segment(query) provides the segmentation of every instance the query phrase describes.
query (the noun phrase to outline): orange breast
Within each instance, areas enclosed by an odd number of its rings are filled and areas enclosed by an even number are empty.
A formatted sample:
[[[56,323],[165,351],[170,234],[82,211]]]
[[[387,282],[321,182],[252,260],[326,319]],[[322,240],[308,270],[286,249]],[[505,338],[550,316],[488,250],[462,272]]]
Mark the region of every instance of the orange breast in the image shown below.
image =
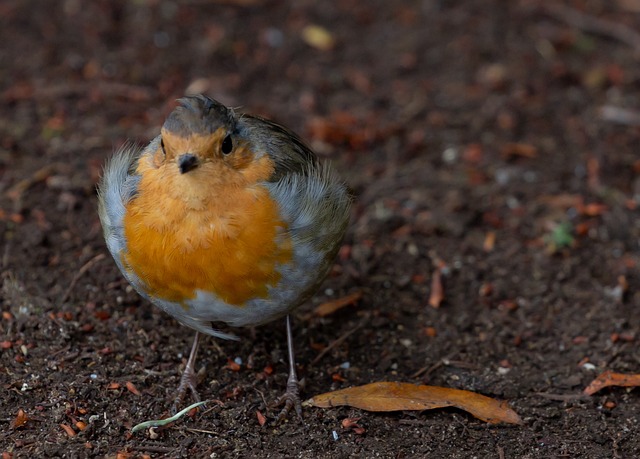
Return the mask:
[[[150,296],[178,302],[196,297],[196,290],[211,292],[229,304],[241,306],[248,300],[268,296],[268,286],[276,285],[281,277],[276,267],[291,260],[292,254],[291,242],[285,234],[286,226],[279,216],[278,207],[264,187],[257,185],[243,187],[218,185],[212,192],[214,196],[197,209],[189,208],[172,192],[163,192],[173,185],[159,180],[150,172],[141,179],[138,195],[129,203],[124,221],[124,227],[128,251],[122,255],[125,267],[135,273],[144,283],[142,287]]]

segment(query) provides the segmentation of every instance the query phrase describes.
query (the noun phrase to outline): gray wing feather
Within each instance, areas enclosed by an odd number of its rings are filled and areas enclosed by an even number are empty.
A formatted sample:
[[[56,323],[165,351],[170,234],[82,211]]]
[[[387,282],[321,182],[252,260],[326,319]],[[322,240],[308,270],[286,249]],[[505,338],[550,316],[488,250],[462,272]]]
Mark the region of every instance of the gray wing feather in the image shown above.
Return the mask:
[[[103,175],[98,188],[99,204],[99,215],[103,228],[105,240],[110,251],[119,264],[119,259],[116,255],[126,248],[123,226],[123,220],[128,202],[134,197],[140,180],[138,175],[133,174],[133,169],[143,151],[142,149],[133,145],[126,145],[119,149],[116,153],[106,164]]]
[[[316,250],[323,251],[328,249],[327,245],[339,245],[348,223],[351,199],[345,185],[337,179],[327,163],[310,165],[305,173],[297,173],[285,175],[279,182],[269,184],[270,191],[277,199],[284,217],[289,223],[289,230],[292,236],[300,242],[312,244]]]

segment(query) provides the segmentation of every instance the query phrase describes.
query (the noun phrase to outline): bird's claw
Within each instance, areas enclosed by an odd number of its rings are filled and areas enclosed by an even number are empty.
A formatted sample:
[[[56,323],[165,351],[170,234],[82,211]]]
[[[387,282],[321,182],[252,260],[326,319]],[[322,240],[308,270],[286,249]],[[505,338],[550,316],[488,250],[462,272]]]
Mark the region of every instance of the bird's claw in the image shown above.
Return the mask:
[[[288,381],[286,391],[277,401],[276,406],[284,405],[277,418],[277,422],[282,422],[293,408],[300,422],[303,421],[302,410],[302,404],[300,396],[300,386],[297,380],[292,381]]]
[[[180,383],[176,391],[171,411],[172,413],[176,413],[180,404],[185,398],[187,391],[190,391],[194,402],[200,402],[201,398],[197,390],[198,380],[198,376],[194,370],[188,366],[186,367],[182,375]]]

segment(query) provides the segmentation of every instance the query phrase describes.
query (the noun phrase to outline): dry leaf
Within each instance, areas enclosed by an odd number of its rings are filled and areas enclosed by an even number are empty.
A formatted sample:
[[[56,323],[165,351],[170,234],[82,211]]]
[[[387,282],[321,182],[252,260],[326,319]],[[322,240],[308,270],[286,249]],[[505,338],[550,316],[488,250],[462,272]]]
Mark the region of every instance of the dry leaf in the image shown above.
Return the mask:
[[[537,148],[533,145],[522,143],[507,143],[502,149],[502,155],[507,158],[512,157],[516,157],[535,158],[537,155]]]
[[[302,38],[307,44],[322,51],[327,51],[333,48],[335,44],[335,40],[328,30],[318,25],[307,25],[302,31]]]
[[[431,290],[429,298],[429,305],[434,308],[439,308],[441,303],[444,298],[444,294],[441,276],[441,268],[436,268],[433,273],[432,278],[431,286]]]
[[[424,334],[428,337],[432,338],[437,336],[437,329],[434,327],[428,326],[423,329]]]
[[[343,428],[348,429],[349,429],[355,433],[355,434],[360,435],[364,434],[367,430],[365,429],[357,423],[361,418],[359,417],[357,418],[347,418],[343,420],[341,424]]]
[[[357,422],[362,418],[358,417],[356,418],[346,418],[342,420],[341,424],[343,428],[348,429],[358,426]]]
[[[17,415],[12,424],[12,428],[16,429],[17,428],[21,427],[26,424],[29,419],[24,410],[20,409],[19,409]]]
[[[486,252],[491,252],[493,251],[495,247],[496,237],[496,232],[494,231],[489,231],[485,236],[485,238],[483,244],[483,250]]]
[[[553,208],[566,209],[573,207],[578,207],[583,205],[584,201],[583,197],[579,195],[575,194],[563,193],[564,194],[550,195],[544,195],[539,198],[539,201]]]
[[[482,161],[483,155],[483,149],[481,144],[477,143],[471,143],[465,147],[464,151],[462,156],[464,161],[471,164],[478,164]]]
[[[330,315],[339,310],[349,305],[352,305],[362,298],[363,294],[361,290],[354,293],[335,300],[329,301],[322,304],[315,308],[314,313],[316,316],[323,317]]]
[[[129,391],[135,395],[140,396],[141,394],[134,384],[133,383],[128,381],[127,383],[126,381],[126,387]]]
[[[241,365],[236,362],[236,361],[229,358],[228,359],[227,363],[224,368],[226,368],[232,371],[237,372],[241,370]]]
[[[607,210],[607,206],[603,204],[595,203],[589,203],[584,205],[579,206],[577,210],[580,214],[591,217],[599,216],[603,214]]]
[[[617,373],[608,370],[603,372],[586,387],[583,392],[587,395],[592,395],[602,389],[609,386],[630,387],[636,387],[640,386],[640,374],[633,374],[629,375]]]
[[[76,436],[76,432],[74,431],[72,427],[66,424],[60,424],[60,425],[69,437],[74,437]]]
[[[324,408],[345,405],[369,411],[425,410],[452,406],[466,411],[479,419],[489,423],[501,423],[522,424],[520,417],[508,405],[505,401],[500,401],[469,391],[434,386],[418,385],[395,382],[378,382],[322,394],[307,400],[304,404]]]
[[[256,416],[259,424],[260,426],[264,426],[266,423],[266,418],[258,409],[256,412]]]

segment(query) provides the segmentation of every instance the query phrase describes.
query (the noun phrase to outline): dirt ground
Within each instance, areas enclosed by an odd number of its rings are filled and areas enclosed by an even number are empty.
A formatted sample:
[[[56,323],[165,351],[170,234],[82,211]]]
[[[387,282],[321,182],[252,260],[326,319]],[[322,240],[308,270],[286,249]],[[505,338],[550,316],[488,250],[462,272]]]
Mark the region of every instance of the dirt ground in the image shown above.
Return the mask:
[[[166,0],[49,2],[4,0],[0,6],[0,226],[2,230],[2,319],[0,323],[0,450],[8,457],[139,457],[640,458],[640,390],[612,387],[587,398],[581,392],[603,370],[640,374],[640,223],[637,206],[640,202],[640,39],[640,6],[636,0],[582,0],[537,3],[533,0],[280,2],[272,0],[170,1]],[[285,389],[287,365],[284,321],[240,333],[240,343],[206,339],[198,362],[207,368],[200,395],[213,401],[206,410],[155,432],[130,433],[131,425],[166,415],[194,334],[139,298],[127,285],[106,250],[96,210],[95,186],[105,159],[127,140],[144,144],[154,137],[168,112],[185,92],[203,92],[239,109],[273,118],[297,131],[340,172],[357,196],[350,228],[334,270],[318,294],[295,315],[297,358],[306,383],[303,397],[375,381],[401,381],[465,389],[508,401],[524,420],[523,426],[488,425],[457,409],[416,412],[370,413],[348,408],[306,408],[304,425],[293,419],[278,426],[271,403]],[[316,305],[362,291],[361,301],[323,318],[312,313]],[[442,272],[443,301],[432,308],[434,270]],[[343,419],[356,417],[365,431],[342,427]],[[23,426],[14,426],[20,409],[28,416]],[[264,427],[257,421],[258,410],[268,418]]]

